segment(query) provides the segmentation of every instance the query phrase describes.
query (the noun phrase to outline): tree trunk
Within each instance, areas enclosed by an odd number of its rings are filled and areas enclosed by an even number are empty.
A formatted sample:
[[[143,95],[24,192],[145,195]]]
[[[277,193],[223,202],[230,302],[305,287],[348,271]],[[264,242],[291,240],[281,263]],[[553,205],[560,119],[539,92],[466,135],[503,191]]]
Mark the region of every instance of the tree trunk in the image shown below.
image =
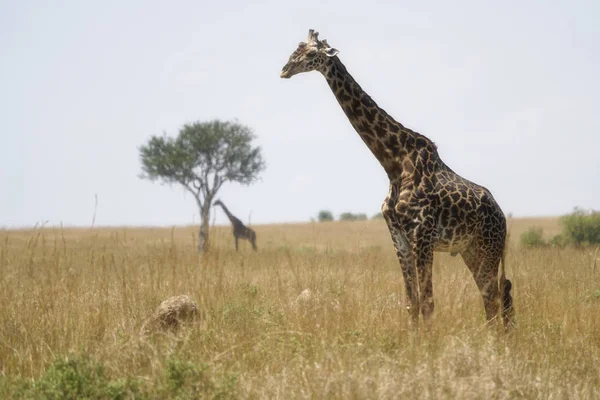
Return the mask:
[[[200,253],[209,251],[209,234],[210,214],[211,202],[205,200],[204,205],[200,208],[201,218],[201,222],[199,231],[198,252]]]

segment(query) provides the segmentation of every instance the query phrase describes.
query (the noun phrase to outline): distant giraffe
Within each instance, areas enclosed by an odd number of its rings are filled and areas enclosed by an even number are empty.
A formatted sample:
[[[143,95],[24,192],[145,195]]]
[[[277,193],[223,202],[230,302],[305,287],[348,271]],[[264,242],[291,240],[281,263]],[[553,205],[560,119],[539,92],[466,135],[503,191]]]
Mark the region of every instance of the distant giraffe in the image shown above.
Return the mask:
[[[243,223],[228,210],[221,200],[218,200],[213,203],[214,206],[220,206],[226,214],[231,222],[233,227],[233,235],[235,239],[235,244],[236,252],[238,249],[238,241],[241,237],[241,239],[245,239],[250,241],[254,250],[257,251],[256,240],[256,235],[255,231],[250,228],[246,227]]]
[[[506,222],[504,214],[488,190],[458,175],[443,162],[434,143],[428,138],[403,126],[378,106],[353,78],[337,56],[338,51],[327,44],[326,40],[319,40],[317,32],[310,30],[306,43],[301,42],[279,74],[283,78],[289,78],[296,74],[315,70],[323,74],[340,105],[353,127],[383,167],[390,180],[389,192],[382,205],[382,211],[393,240],[404,278],[409,311],[414,323],[418,322],[420,311],[426,321],[434,311],[432,276],[433,252],[438,251],[460,254],[470,270],[481,293],[488,322],[495,318],[501,305],[501,314],[505,329],[513,325],[514,311],[510,292],[512,284],[504,275],[504,251],[506,236]],[[499,265],[503,266],[498,278]]]

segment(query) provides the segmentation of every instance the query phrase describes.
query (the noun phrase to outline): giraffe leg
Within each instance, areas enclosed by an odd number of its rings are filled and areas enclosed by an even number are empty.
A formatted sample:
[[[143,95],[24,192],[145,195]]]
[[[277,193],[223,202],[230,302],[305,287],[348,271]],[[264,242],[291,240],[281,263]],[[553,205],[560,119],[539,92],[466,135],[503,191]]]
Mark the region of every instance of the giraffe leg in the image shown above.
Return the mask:
[[[434,310],[432,271],[433,257],[433,246],[420,244],[414,251],[419,281],[420,302],[421,311],[424,321],[429,320]]]
[[[500,304],[500,293],[498,287],[498,280],[497,276],[500,260],[500,254],[486,254],[480,249],[471,247],[461,253],[462,257],[472,274],[479,289],[483,299],[486,315],[486,320],[489,322],[497,317]]]
[[[510,280],[506,279],[504,286],[501,289],[503,294],[502,301],[502,315],[504,327],[506,332],[513,328],[515,324],[514,317],[515,319],[515,313],[513,305],[513,300],[511,294],[512,283]]]
[[[419,296],[418,279],[415,268],[414,261],[410,252],[406,247],[396,247],[396,252],[399,259],[405,284],[406,297],[408,302],[407,309],[411,317],[412,322],[414,326],[418,326],[419,312],[420,309],[419,304]]]
[[[412,218],[413,224],[411,231],[412,235],[411,239],[413,257],[418,276],[419,281],[418,285],[419,289],[419,302],[424,321],[428,321],[433,313],[434,309],[433,288],[433,273],[432,269],[434,249],[434,242],[437,238],[437,232],[434,227],[435,224],[433,216],[428,215],[421,218],[421,221],[417,223],[415,218]],[[408,225],[408,221],[404,224]]]
[[[414,326],[417,326],[419,315],[419,304],[418,285],[414,262],[410,244],[406,235],[402,230],[393,226],[392,222],[386,217],[386,222],[388,222],[388,227],[390,231],[398,259],[400,263],[403,275],[405,286],[407,301],[407,308]]]
[[[409,302],[407,309],[411,317],[412,323],[417,327],[419,316],[419,306],[418,283],[413,262],[411,258],[403,258],[400,262],[405,283],[406,295]]]
[[[404,280],[407,302],[407,309],[411,317],[412,324],[415,329],[418,325],[419,313],[419,293],[417,275],[413,256],[413,252],[407,235],[400,220],[400,216],[403,215],[406,207],[406,202],[402,201],[398,188],[395,184],[390,183],[389,191],[387,196],[382,205],[382,213],[390,232],[401,268]]]
[[[238,250],[238,241],[239,239],[237,235],[234,235],[235,243],[235,248],[237,252]]]

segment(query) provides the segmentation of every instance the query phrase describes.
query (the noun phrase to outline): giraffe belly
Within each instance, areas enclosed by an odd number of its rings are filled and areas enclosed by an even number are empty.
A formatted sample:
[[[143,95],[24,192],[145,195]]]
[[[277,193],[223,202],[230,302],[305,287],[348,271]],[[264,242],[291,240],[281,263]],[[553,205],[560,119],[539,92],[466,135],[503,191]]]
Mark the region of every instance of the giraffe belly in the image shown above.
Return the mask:
[[[472,235],[464,234],[466,235],[457,235],[442,229],[439,238],[436,243],[434,251],[439,252],[448,252],[454,255],[463,251],[471,244],[473,239]]]

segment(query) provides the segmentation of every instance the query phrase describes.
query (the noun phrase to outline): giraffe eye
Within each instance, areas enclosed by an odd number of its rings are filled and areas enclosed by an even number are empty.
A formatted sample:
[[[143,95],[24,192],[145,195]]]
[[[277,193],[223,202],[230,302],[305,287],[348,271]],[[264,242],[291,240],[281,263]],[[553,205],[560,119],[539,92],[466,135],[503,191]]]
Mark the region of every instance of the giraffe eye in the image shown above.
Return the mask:
[[[307,52],[306,56],[309,57],[313,57],[318,53],[314,50],[310,50],[312,51]]]

